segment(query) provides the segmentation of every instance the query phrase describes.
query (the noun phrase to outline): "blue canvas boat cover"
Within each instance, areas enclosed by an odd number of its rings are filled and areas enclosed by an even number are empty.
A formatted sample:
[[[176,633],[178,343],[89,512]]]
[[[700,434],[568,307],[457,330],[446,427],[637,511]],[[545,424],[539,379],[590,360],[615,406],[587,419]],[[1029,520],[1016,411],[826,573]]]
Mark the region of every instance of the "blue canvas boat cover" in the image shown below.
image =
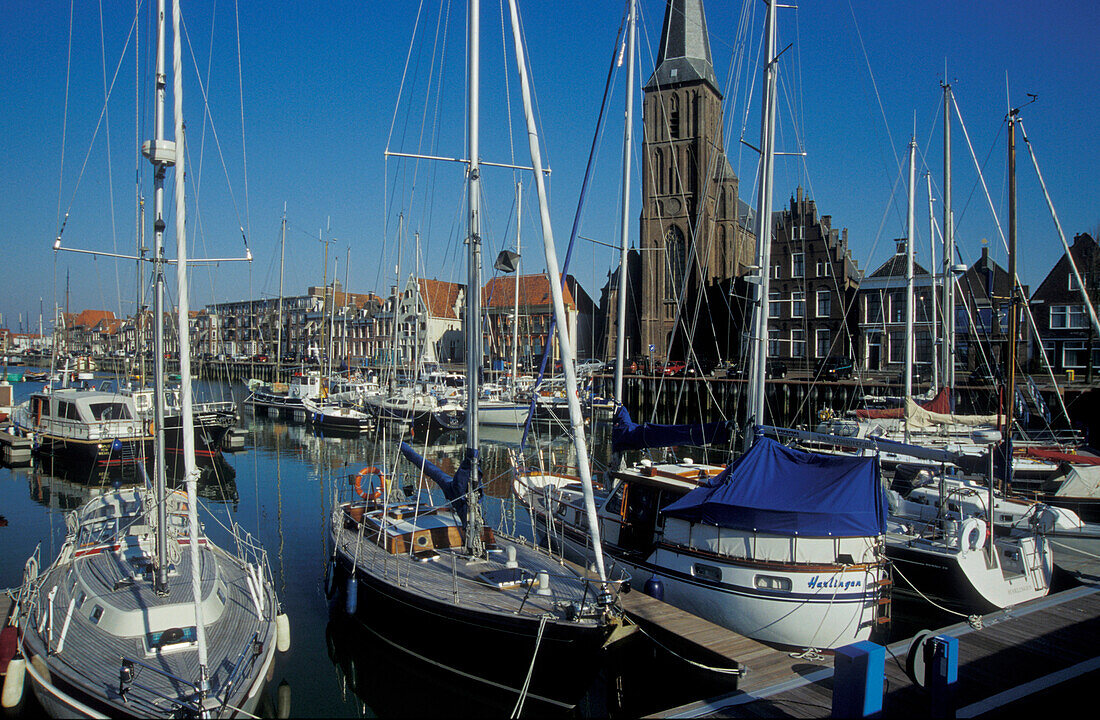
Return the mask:
[[[678,425],[663,425],[651,423],[638,424],[633,422],[625,406],[619,406],[615,413],[612,431],[612,448],[616,453],[626,450],[685,445],[698,445],[722,443],[727,442],[730,435],[728,422],[701,423]]]
[[[750,450],[730,465],[707,485],[691,491],[661,511],[669,516],[733,529],[790,535],[848,537],[881,535],[886,531],[886,498],[881,484],[877,457],[857,457],[805,452],[787,447],[771,439],[761,437]]]

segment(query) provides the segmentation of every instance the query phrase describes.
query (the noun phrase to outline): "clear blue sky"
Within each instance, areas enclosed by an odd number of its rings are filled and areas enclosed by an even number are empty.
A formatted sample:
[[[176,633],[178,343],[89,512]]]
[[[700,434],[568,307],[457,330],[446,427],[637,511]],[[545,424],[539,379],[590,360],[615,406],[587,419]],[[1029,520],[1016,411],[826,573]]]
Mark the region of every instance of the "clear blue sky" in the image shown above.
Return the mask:
[[[241,92],[238,82],[236,10],[230,4],[185,2],[189,174],[201,197],[189,206],[194,253],[215,258],[242,254],[239,226],[245,226],[255,262],[196,272],[192,305],[273,295],[278,289],[279,224],[285,202],[288,216],[286,287],[290,294],[322,281],[322,250],[317,233],[327,226],[341,281],[350,245],[353,291],[387,291],[401,250],[402,275],[412,270],[413,230],[421,231],[421,274],[462,282],[462,176],[457,164],[421,164],[414,189],[411,163],[383,160],[393,118],[397,118],[390,149],[463,157],[465,5],[425,6],[400,105],[398,92],[417,13],[417,3],[240,3]],[[1008,104],[1040,96],[1023,114],[1066,234],[1095,231],[1100,224],[1098,95],[1100,7],[1092,3],[896,3],[812,0],[780,15],[782,62],[779,150],[797,150],[800,137],[808,156],[777,161],[776,202],[779,208],[801,183],[836,226],[848,228],[853,255],[862,267],[871,271],[892,252],[892,239],[904,234],[904,187],[897,165],[913,128],[937,189],[942,182],[941,83],[946,70],[1003,223],[1007,205],[1003,117]],[[0,161],[3,260],[0,264],[0,311],[9,328],[64,299],[65,275],[71,273],[71,307],[133,312],[134,264],[51,252],[61,215],[71,212],[63,240],[68,246],[129,253],[135,237],[135,55],[127,36],[134,13],[132,3],[107,3],[101,23],[98,3],[75,3],[70,62],[68,5],[7,2],[0,27],[0,91],[4,100]],[[553,230],[563,255],[623,5],[617,0],[583,3],[521,3],[551,190]],[[715,69],[726,96],[727,150],[751,205],[757,156],[737,140],[758,141],[760,2],[706,2]],[[483,0],[482,158],[487,161],[528,163],[516,76],[502,80],[500,5]],[[621,74],[580,234],[612,243],[617,236],[622,104]],[[1019,157],[1021,276],[1034,288],[1062,251],[1026,154]],[[987,238],[997,261],[1006,262],[959,125],[954,130],[956,230],[963,254],[972,261]],[[513,172],[486,169],[486,255],[511,241]],[[639,88],[651,74],[665,3],[640,0]],[[614,250],[583,242],[572,268],[595,300],[614,260]],[[150,138],[148,13],[144,6],[140,18],[141,135]],[[524,213],[525,271],[539,270],[532,181],[526,175]],[[204,118],[193,61],[200,67],[219,144]],[[923,181],[917,218],[922,260],[929,251]],[[143,162],[139,182],[151,212],[151,172]],[[409,238],[398,244],[396,212],[405,211]],[[427,81],[443,78],[438,101],[424,93]],[[636,238],[639,202],[635,188],[630,232]],[[115,83],[102,121],[105,87]],[[444,70],[430,56],[444,54]]]

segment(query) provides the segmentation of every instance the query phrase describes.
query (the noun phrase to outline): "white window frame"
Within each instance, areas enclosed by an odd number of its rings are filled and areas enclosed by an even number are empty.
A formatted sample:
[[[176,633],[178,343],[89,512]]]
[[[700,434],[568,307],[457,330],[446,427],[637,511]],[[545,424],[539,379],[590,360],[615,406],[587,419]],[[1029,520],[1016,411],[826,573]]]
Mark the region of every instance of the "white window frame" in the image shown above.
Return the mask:
[[[799,252],[791,253],[791,278],[801,278],[805,277],[805,253]]]
[[[816,264],[816,277],[828,277],[828,262],[825,260],[819,260]]]
[[[831,330],[828,328],[816,328],[814,332],[815,338],[815,356],[820,359],[829,357],[831,346]],[[824,340],[824,351],[822,350],[823,338]]]
[[[792,328],[790,332],[790,357],[795,358],[802,358],[806,357],[806,348],[805,331],[800,328]]]
[[[818,289],[815,294],[815,311],[816,317],[823,318],[827,318],[831,316],[831,291],[827,289]],[[822,300],[824,299],[827,305],[825,312],[822,312]]]
[[[790,299],[790,318],[805,318],[805,297],[806,293],[803,291],[792,291]]]
[[[781,293],[778,291],[769,291],[769,306],[768,319],[781,319],[782,317]]]

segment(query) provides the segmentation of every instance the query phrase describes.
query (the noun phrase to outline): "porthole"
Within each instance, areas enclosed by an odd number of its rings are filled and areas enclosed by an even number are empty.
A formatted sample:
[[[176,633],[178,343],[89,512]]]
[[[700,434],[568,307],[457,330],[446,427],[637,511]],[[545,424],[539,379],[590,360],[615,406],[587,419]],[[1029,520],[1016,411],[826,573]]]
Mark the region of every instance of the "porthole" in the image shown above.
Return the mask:
[[[788,592],[791,590],[791,579],[777,576],[756,575],[754,583],[756,588],[761,589]]]
[[[716,582],[721,581],[721,569],[715,566],[699,563],[694,563],[692,570],[694,576],[706,580]]]

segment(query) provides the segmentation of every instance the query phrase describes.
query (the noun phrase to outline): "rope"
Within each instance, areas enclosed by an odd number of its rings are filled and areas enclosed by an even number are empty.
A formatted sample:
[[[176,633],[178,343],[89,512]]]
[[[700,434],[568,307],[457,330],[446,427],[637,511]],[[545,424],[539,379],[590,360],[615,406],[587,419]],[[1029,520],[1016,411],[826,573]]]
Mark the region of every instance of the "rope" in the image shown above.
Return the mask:
[[[982,629],[983,625],[982,616],[975,614],[967,615],[964,613],[952,610],[936,603],[921,592],[900,570],[895,563],[893,569],[919,596],[933,606],[942,611],[960,617],[965,618],[970,626],[976,630]]]
[[[520,717],[526,697],[528,693],[530,682],[540,647],[543,634],[548,615],[544,614],[540,618],[539,626],[535,648],[524,683],[520,691],[517,703],[514,707],[510,717],[514,719]]]
[[[637,625],[639,631],[648,638],[655,644],[679,659],[701,669],[716,673],[743,676],[747,669],[743,667],[735,668],[723,668],[706,665],[690,659],[676,652],[656,639],[640,625]]]

